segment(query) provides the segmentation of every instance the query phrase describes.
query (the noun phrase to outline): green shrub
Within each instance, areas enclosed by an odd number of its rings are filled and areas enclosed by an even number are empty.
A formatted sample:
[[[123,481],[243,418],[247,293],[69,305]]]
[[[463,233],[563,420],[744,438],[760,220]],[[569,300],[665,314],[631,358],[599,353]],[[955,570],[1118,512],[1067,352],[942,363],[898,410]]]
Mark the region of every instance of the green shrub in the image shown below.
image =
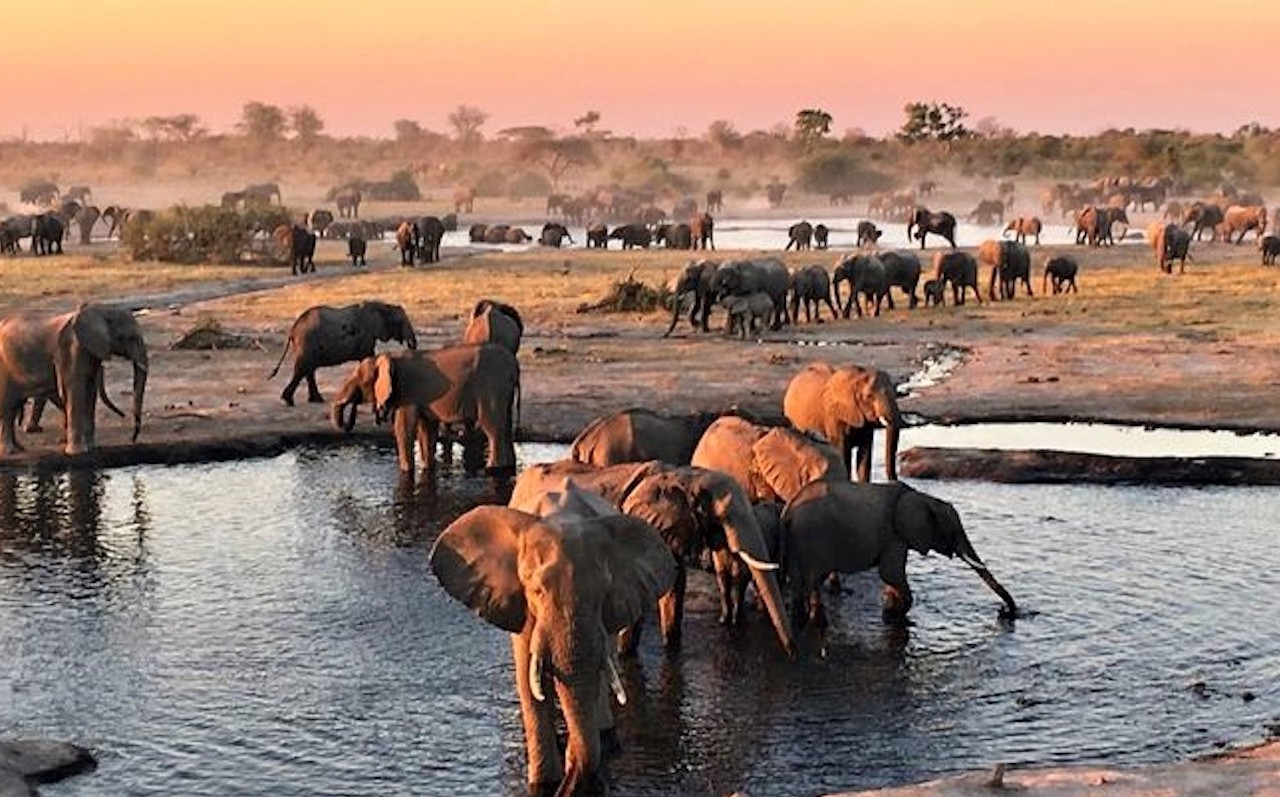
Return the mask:
[[[278,225],[290,223],[291,216],[286,209],[278,207],[255,207],[240,211],[208,205],[200,207],[176,206],[164,211],[131,218],[121,227],[121,243],[128,256],[134,260],[152,260],[185,264],[234,263],[276,258],[270,234]]]

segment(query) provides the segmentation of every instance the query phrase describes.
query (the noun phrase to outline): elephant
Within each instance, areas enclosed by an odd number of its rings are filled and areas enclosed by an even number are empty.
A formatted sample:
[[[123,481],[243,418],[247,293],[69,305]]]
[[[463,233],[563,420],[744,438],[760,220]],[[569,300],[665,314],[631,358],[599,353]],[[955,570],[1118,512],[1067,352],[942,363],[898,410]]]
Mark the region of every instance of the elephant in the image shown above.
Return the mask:
[[[506,241],[507,232],[511,229],[510,225],[502,224],[487,226],[484,231],[483,242],[490,244],[500,244]]]
[[[989,200],[980,200],[977,206],[968,214],[967,219],[981,225],[1004,224],[1005,202],[999,199],[991,199]]]
[[[510,244],[522,244],[527,243],[533,240],[532,236],[527,233],[523,228],[516,226],[511,226],[506,231],[504,242]]]
[[[913,309],[918,303],[916,292],[922,268],[918,255],[909,251],[885,251],[877,254],[885,268],[886,285],[885,298],[890,309],[896,309],[890,287],[897,287],[908,296],[908,306]]]
[[[719,188],[707,191],[705,199],[705,208],[708,213],[716,213],[721,212],[723,205],[723,192]]]
[[[268,205],[273,203],[283,205],[281,192],[277,183],[272,182],[247,185],[243,192],[243,200],[246,205]]]
[[[718,301],[731,295],[744,296],[763,291],[772,298],[774,309],[770,327],[775,330],[788,320],[786,300],[791,275],[780,259],[769,257],[752,260],[729,261],[720,265],[711,276],[710,293]]]
[[[814,235],[814,248],[821,250],[825,250],[829,248],[829,237],[830,229],[824,224],[820,223],[814,226],[813,237]]]
[[[686,297],[693,296],[693,304],[689,313],[690,324],[704,332],[709,331],[708,326],[709,317],[714,299],[711,288],[713,277],[719,266],[719,262],[704,259],[689,262],[676,280],[672,293],[672,320],[663,337],[669,336],[679,321],[681,309]]]
[[[315,272],[316,268],[314,260],[314,256],[317,240],[316,234],[299,225],[295,224],[290,228],[289,246],[291,269],[291,274],[295,275]]]
[[[735,480],[753,503],[790,500],[811,480],[829,478],[849,482],[850,476],[839,454],[832,447],[794,429],[764,426],[738,416],[726,415],[717,419],[706,429],[693,452],[690,462],[693,466],[725,473]]]
[[[857,224],[857,233],[856,246],[860,247],[869,246],[876,246],[883,233],[872,221],[862,220]]]
[[[74,311],[58,315],[18,314],[0,320],[0,456],[9,456],[22,449],[15,437],[15,427],[27,399],[53,399],[63,407],[66,434],[64,452],[72,456],[92,450],[96,443],[96,403],[100,395],[111,408],[104,386],[104,363],[114,355],[126,358],[133,364],[133,442],[139,435],[149,364],[147,348],[135,317],[125,308],[97,304],[82,304]]]
[[[732,477],[717,471],[658,462],[633,463],[597,468],[568,460],[531,466],[520,473],[513,488],[508,506],[525,510],[549,489],[559,489],[567,481],[584,490],[596,493],[625,514],[649,522],[666,542],[677,564],[674,587],[657,602],[664,647],[675,650],[681,645],[687,563],[700,561],[703,551],[711,551],[722,601],[721,624],[734,626],[742,621],[740,598],[731,588],[735,559],[746,565],[763,601],[780,645],[789,656],[794,656],[794,642],[775,572],[779,566],[768,561],[768,548],[748,498]],[[638,621],[622,644],[624,653],[635,652],[640,631]],[[716,557],[717,551],[730,555]]]
[[[1090,205],[1082,209],[1077,219],[1077,244],[1086,243],[1090,246],[1113,245],[1115,240],[1113,229],[1114,224],[1121,223],[1125,226],[1120,238],[1127,232],[1129,221],[1126,210],[1122,207],[1099,207]]]
[[[895,385],[887,373],[879,369],[848,365],[837,368],[823,362],[814,362],[792,378],[785,392],[783,402],[784,414],[797,430],[822,436],[840,454],[847,471],[863,482],[871,481],[871,463],[875,429],[882,426],[885,430],[885,475],[891,481],[897,479],[897,452],[903,419],[898,407]],[[852,454],[857,449],[856,470]]]
[[[774,179],[764,187],[766,198],[768,203],[771,208],[776,208],[781,205],[788,186]]]
[[[309,403],[320,403],[324,400],[316,384],[315,371],[319,368],[337,365],[372,357],[378,342],[395,340],[414,350],[418,343],[411,323],[403,306],[377,301],[366,301],[361,303],[337,307],[322,305],[310,307],[299,315],[291,327],[278,362],[267,378],[275,378],[290,349],[295,352],[292,376],[280,395],[286,405],[294,406],[294,392],[303,380],[307,382]]]
[[[327,229],[334,221],[334,216],[332,212],[326,209],[320,208],[311,211],[307,217],[307,227],[320,236],[324,236]]]
[[[333,200],[337,208],[339,216],[343,218],[359,218],[359,207],[363,199],[361,190],[353,186],[348,186],[338,190],[334,195]]]
[[[245,203],[246,199],[246,195],[244,191],[229,191],[222,194],[220,200],[220,207],[225,210],[235,210]]]
[[[783,250],[790,250],[793,246],[797,251],[810,249],[813,235],[813,227],[808,221],[802,221],[792,225],[788,229],[788,242]]]
[[[743,340],[760,333],[768,324],[773,311],[773,301],[769,294],[762,290],[748,295],[729,295],[722,298],[719,303],[726,309],[727,318],[725,334],[731,337],[736,333]]]
[[[32,220],[31,234],[32,240],[31,246],[33,254],[39,255],[63,254],[63,240],[65,232],[65,226],[62,220],[56,213],[46,212],[36,215]]]
[[[602,222],[592,222],[586,229],[587,248],[592,248],[607,249],[610,236],[608,226]]]
[[[648,249],[652,241],[650,230],[644,224],[633,223],[616,226],[608,235],[608,239],[621,240],[623,250],[638,247]]]
[[[572,443],[569,459],[597,467],[603,467],[629,462],[658,461],[674,465],[688,465],[695,447],[705,431],[719,416],[713,413],[697,413],[681,416],[665,416],[643,408],[632,408],[596,418],[579,433]]]
[[[372,402],[376,422],[383,422],[394,416],[398,467],[402,474],[413,473],[415,440],[422,444],[426,471],[434,472],[432,453],[435,449],[441,423],[461,423],[467,425],[466,439],[477,425],[488,440],[486,468],[491,475],[505,477],[515,472],[514,436],[519,412],[520,370],[515,354],[497,344],[457,344],[426,352],[402,351],[363,358],[348,376],[331,405],[331,419],[336,427],[349,431],[354,427],[358,405]]]
[[[72,185],[63,195],[64,198],[84,203],[91,201],[92,195],[92,189],[85,185]]]
[[[977,259],[982,266],[990,266],[988,297],[991,301],[1014,299],[1017,281],[1022,281],[1029,297],[1033,295],[1030,283],[1030,256],[1025,246],[1019,243],[1004,240],[998,241],[988,239],[979,246]],[[997,280],[1001,290],[997,296],[996,290]]]
[[[56,202],[60,195],[60,190],[55,183],[48,180],[39,179],[27,182],[19,189],[19,202],[42,206],[49,206]]]
[[[81,245],[90,245],[92,242],[92,231],[98,220],[102,214],[98,207],[94,205],[84,205],[76,215],[75,220],[79,228]]]
[[[937,279],[930,279],[925,281],[922,290],[926,307],[933,306],[943,306],[945,303],[945,284]]]
[[[677,569],[667,546],[650,525],[634,517],[558,511],[539,518],[512,508],[488,505],[474,508],[453,521],[440,535],[429,554],[430,567],[446,592],[494,626],[510,633],[527,757],[527,781],[531,795],[598,793],[606,789],[602,772],[602,738],[615,738],[605,685],[621,703],[626,699],[614,658],[613,636],[629,627],[658,596],[672,589]],[[555,706],[547,697],[548,686],[554,688],[568,735],[563,757],[557,742]]]
[[[653,240],[655,245],[662,245],[670,249],[692,249],[692,235],[690,225],[683,223],[672,224],[658,224],[654,231]]]
[[[853,573],[877,568],[883,584],[883,616],[888,623],[903,624],[914,600],[906,576],[906,558],[911,549],[925,556],[931,551],[959,559],[972,568],[1002,601],[1001,617],[1016,618],[1018,607],[1009,592],[995,579],[974,548],[953,505],[902,483],[866,484],[820,480],[805,486],[781,513],[785,576],[791,598],[793,627],[802,628],[807,622],[817,628],[824,656],[827,621],[819,587],[828,573]]]
[[[843,317],[848,318],[851,309],[856,309],[859,319],[863,316],[862,300],[863,296],[873,306],[872,315],[879,317],[881,305],[889,290],[889,284],[883,260],[875,254],[847,254],[839,260],[833,272],[832,285],[836,303],[840,303],[840,284],[847,281],[850,286],[850,294],[842,309]]]
[[[1236,244],[1242,243],[1246,233],[1251,230],[1256,232],[1257,240],[1261,240],[1267,228],[1268,216],[1266,208],[1262,206],[1254,206],[1232,205],[1226,209],[1223,220],[1224,230],[1224,238],[1229,242],[1232,235],[1237,232]]]
[[[1280,238],[1275,235],[1268,235],[1261,237],[1258,243],[1258,247],[1262,254],[1262,265],[1275,265],[1277,256],[1280,255]]]
[[[1041,220],[1034,216],[1022,216],[1009,221],[1002,233],[1002,237],[1007,237],[1008,233],[1013,232],[1015,242],[1025,245],[1028,237],[1034,237],[1034,245],[1039,246],[1043,226]]]
[[[574,243],[573,239],[567,228],[562,224],[551,222],[547,222],[542,229],[539,238],[539,245],[550,247],[560,248],[566,239],[570,244]]]
[[[518,311],[511,305],[491,299],[480,299],[472,310],[463,334],[463,343],[493,343],[504,347],[514,354],[518,354],[524,328],[522,319]]]
[[[1049,257],[1045,262],[1042,286],[1042,292],[1048,292],[1048,287],[1050,280],[1052,284],[1052,291],[1054,295],[1067,292],[1078,292],[1076,277],[1078,270],[1078,264],[1074,257],[1064,255]]]
[[[485,243],[488,225],[481,223],[473,223],[469,228],[468,233],[469,241],[473,243]]]
[[[21,251],[21,239],[32,234],[32,217],[20,215],[7,217],[0,221],[0,252],[16,255]]]
[[[919,240],[921,249],[926,248],[926,236],[930,233],[943,237],[950,245],[952,249],[956,248],[955,237],[956,219],[950,212],[932,212],[924,207],[916,207],[909,217],[907,228],[909,242],[913,236]]]
[[[1225,216],[1223,209],[1217,204],[1196,201],[1188,208],[1182,223],[1192,225],[1192,235],[1196,241],[1202,240],[1203,231],[1208,230],[1212,241],[1216,240],[1218,225],[1223,223]]]
[[[367,252],[367,243],[365,239],[358,235],[351,235],[348,239],[348,255],[352,262],[352,267],[363,266],[367,266],[366,254]]]
[[[61,205],[55,212],[62,223],[64,229],[69,236],[70,229],[71,225],[81,211],[83,206],[79,202],[68,199],[63,201]]]
[[[417,242],[417,237],[414,223],[407,221],[400,223],[396,229],[395,236],[396,247],[400,253],[400,266],[412,266],[416,260]]]
[[[917,191],[920,196],[924,197],[931,196],[936,190],[936,182],[931,179],[926,179],[919,182],[917,186]]]
[[[666,222],[667,215],[665,210],[652,205],[648,205],[640,208],[637,218],[639,222],[651,228],[655,228]]]
[[[129,209],[116,205],[110,205],[102,210],[102,220],[107,223],[108,227],[106,236],[108,240],[117,235],[120,228],[132,213]]]
[[[1185,262],[1189,257],[1189,247],[1192,239],[1191,234],[1178,225],[1153,222],[1146,231],[1161,272],[1168,274],[1172,273],[1172,260],[1180,260],[1179,273],[1185,273]]]
[[[714,220],[709,212],[692,215],[689,222],[691,234],[692,248],[706,250],[715,250],[714,239]]]
[[[997,185],[997,193],[1002,203],[1002,210],[1006,209],[1011,210],[1014,204],[1016,187],[1012,180],[1002,180]]]
[[[437,216],[424,216],[417,220],[414,226],[414,232],[418,255],[425,264],[436,263],[440,261],[440,250],[444,232],[443,222]]]
[[[953,300],[956,305],[964,305],[966,290],[971,288],[980,305],[982,300],[978,285],[978,264],[975,258],[967,252],[954,251],[936,253],[934,260],[934,278],[937,284],[938,290],[944,290],[948,282],[952,287]]]
[[[463,186],[455,189],[453,193],[453,205],[455,213],[474,213],[474,202],[476,194],[474,187],[468,186]]]
[[[825,269],[820,265],[816,264],[793,270],[791,274],[789,314],[796,324],[799,320],[798,315],[799,306],[803,303],[807,323],[813,321],[815,316],[818,323],[822,322],[821,307],[824,302],[831,311],[833,320],[838,319],[840,315],[832,301],[830,279]]]

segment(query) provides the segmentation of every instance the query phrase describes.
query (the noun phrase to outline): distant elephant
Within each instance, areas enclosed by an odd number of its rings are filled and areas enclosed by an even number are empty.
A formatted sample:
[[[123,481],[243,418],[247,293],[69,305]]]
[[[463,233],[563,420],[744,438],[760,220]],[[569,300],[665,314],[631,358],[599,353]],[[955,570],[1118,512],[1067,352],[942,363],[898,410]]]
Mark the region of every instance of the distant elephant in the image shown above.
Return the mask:
[[[505,242],[508,231],[511,229],[510,225],[504,224],[488,225],[484,230],[483,241],[489,244],[500,244]]]
[[[1275,265],[1277,256],[1280,255],[1280,238],[1275,235],[1266,235],[1261,238],[1258,243],[1258,247],[1262,254],[1262,265]]]
[[[869,246],[875,246],[878,242],[883,233],[872,221],[862,220],[857,224],[857,235],[856,244],[858,247]]]
[[[885,431],[885,473],[889,480],[897,480],[896,458],[903,419],[898,408],[895,385],[887,373],[878,369],[847,365],[836,368],[826,363],[815,362],[799,372],[788,384],[783,401],[784,414],[796,429],[820,435],[839,452],[848,472],[855,473],[859,481],[870,481],[875,429],[882,426]],[[857,451],[856,470],[853,455],[855,447]]]
[[[663,209],[650,205],[640,208],[638,215],[639,222],[649,227],[654,228],[662,224],[666,221],[667,215]]]
[[[676,280],[672,293],[672,320],[663,337],[669,336],[679,321],[682,306],[688,297],[693,297],[693,304],[689,312],[689,320],[691,325],[704,332],[708,331],[709,316],[715,300],[711,289],[712,279],[720,263],[703,259],[689,262]]]
[[[220,207],[225,210],[235,210],[246,202],[246,196],[244,191],[229,191],[222,194],[220,200]]]
[[[889,285],[884,262],[879,256],[872,254],[849,254],[842,257],[833,271],[832,280],[832,288],[836,302],[840,303],[840,284],[847,281],[851,287],[848,300],[843,304],[841,311],[845,319],[849,317],[851,309],[856,309],[859,319],[863,316],[863,297],[871,304],[873,315],[878,317],[884,300],[888,293]]]
[[[98,220],[102,216],[98,207],[94,205],[84,205],[76,215],[75,220],[78,226],[80,234],[80,243],[83,245],[89,245],[92,241],[92,232]]]
[[[773,301],[769,294],[762,290],[751,294],[739,295],[729,295],[721,298],[719,303],[725,308],[727,317],[725,335],[731,337],[736,334],[743,340],[758,334],[769,325],[773,310]]]
[[[516,226],[511,226],[506,231],[504,242],[510,244],[522,244],[527,243],[533,240],[532,236],[527,233],[523,228]]]
[[[816,315],[817,322],[821,323],[821,307],[823,303],[831,310],[833,320],[838,319],[839,314],[831,299],[831,282],[826,270],[820,265],[816,264],[793,270],[791,274],[789,313],[795,323],[799,322],[798,311],[803,303],[807,323],[813,321]]]
[[[274,182],[247,185],[243,192],[243,200],[246,205],[252,205],[256,204],[267,205],[274,203],[283,205],[281,192],[278,184]]]
[[[714,250],[714,219],[708,211],[692,216],[689,223],[691,233],[692,249]]]
[[[108,240],[117,235],[118,231],[130,214],[130,209],[115,205],[110,205],[103,209],[101,217],[108,227],[106,236]]]
[[[569,457],[574,461],[601,467],[629,462],[639,462],[655,460],[674,465],[688,465],[694,449],[704,432],[716,418],[716,414],[698,413],[681,416],[665,416],[644,408],[632,408],[596,418],[579,433],[572,443]]]
[[[96,403],[99,396],[105,399],[103,363],[114,355],[124,357],[133,364],[133,441],[139,435],[149,364],[146,345],[136,319],[127,309],[97,304],[83,304],[75,311],[58,315],[18,314],[0,320],[0,457],[7,457],[23,449],[16,440],[15,427],[27,399],[54,400],[63,407],[66,434],[64,450],[67,455],[82,454],[94,448],[96,440]]]
[[[290,349],[295,353],[292,377],[280,395],[286,405],[293,406],[294,393],[303,379],[307,382],[309,402],[320,403],[324,400],[315,381],[315,371],[319,368],[332,366],[371,357],[378,342],[395,340],[414,350],[417,345],[416,336],[406,312],[402,306],[378,301],[366,301],[361,303],[337,307],[322,305],[310,307],[298,316],[287,335],[280,358],[268,379],[275,377]]]
[[[56,184],[48,180],[39,179],[30,181],[22,186],[19,191],[19,201],[24,203],[41,206],[50,206],[60,197],[60,191]]]
[[[658,531],[673,555],[677,568],[674,586],[658,600],[658,611],[664,645],[673,650],[681,645],[687,562],[698,562],[703,551],[731,553],[748,567],[773,625],[778,642],[789,655],[794,654],[794,644],[776,575],[778,565],[768,561],[768,548],[745,493],[730,476],[712,470],[654,462],[622,464],[599,469],[569,460],[532,466],[521,473],[512,490],[509,506],[525,509],[540,493],[560,488],[566,481],[581,489],[597,493],[626,514],[648,522]],[[730,588],[734,573],[728,558],[720,558],[717,575],[722,601],[721,624],[737,624],[742,619]],[[629,639],[624,641],[624,651],[633,652],[639,635],[638,620]]]
[[[944,238],[950,245],[952,249],[956,248],[955,239],[956,219],[950,212],[932,212],[923,207],[916,207],[908,219],[907,232],[909,242],[914,237],[919,240],[921,250],[926,247],[927,234],[932,233]]]
[[[68,188],[63,197],[69,200],[73,200],[82,203],[86,203],[90,201],[92,196],[92,191],[90,187],[83,185],[75,185]]]
[[[1002,203],[1002,209],[1012,210],[1014,203],[1016,186],[1012,180],[1002,180],[997,185],[997,193]]]
[[[810,249],[813,232],[813,227],[808,221],[802,221],[790,226],[788,230],[788,242],[783,250],[789,250],[794,246],[797,251]]]
[[[830,229],[824,224],[820,223],[814,226],[813,237],[814,235],[814,248],[821,250],[825,250],[829,248],[829,237]]]
[[[448,232],[458,231],[459,227],[458,217],[456,213],[450,212],[440,217],[440,221],[442,226],[443,231]]]
[[[1078,269],[1078,264],[1074,257],[1064,255],[1049,257],[1045,262],[1042,286],[1042,292],[1048,292],[1049,283],[1052,282],[1052,291],[1054,295],[1067,292],[1078,292],[1076,281]]]
[[[512,305],[489,299],[481,299],[472,310],[463,334],[463,343],[494,343],[508,349],[513,355],[518,353],[524,329],[522,319],[518,311]]]
[[[610,237],[608,228],[606,224],[602,222],[592,222],[586,229],[587,248],[593,248],[606,249],[608,245],[608,241]]]
[[[366,254],[367,252],[367,243],[365,239],[358,235],[351,235],[348,239],[348,255],[352,262],[352,267],[363,266],[367,266]]]
[[[849,482],[850,476],[838,452],[830,446],[794,429],[764,426],[740,417],[729,415],[719,418],[706,429],[693,452],[690,462],[694,466],[724,473],[735,479],[753,503],[776,500],[784,503],[792,499],[803,486],[816,479],[834,479]]]
[[[937,279],[930,279],[925,281],[922,287],[922,291],[926,307],[933,306],[941,306],[945,305],[945,284]]]
[[[616,226],[608,235],[609,239],[621,240],[623,250],[638,247],[648,249],[652,241],[650,230],[642,224],[633,223]]]
[[[667,248],[686,250],[692,248],[692,236],[690,226],[684,223],[666,223],[657,225],[653,234],[654,245],[663,245]]]
[[[291,273],[295,275],[315,272],[316,268],[314,258],[317,240],[316,234],[299,225],[295,224],[290,229],[290,250]]]
[[[417,236],[415,232],[415,225],[411,222],[405,221],[400,223],[396,229],[395,236],[396,247],[400,253],[400,266],[411,266],[415,264],[417,245]]]
[[[1147,233],[1160,270],[1167,274],[1172,273],[1172,263],[1175,259],[1180,261],[1179,273],[1185,273],[1185,263],[1189,256],[1189,248],[1191,241],[1191,234],[1178,225],[1153,222],[1148,228]]]
[[[343,218],[359,218],[359,207],[362,201],[362,194],[359,188],[353,186],[349,186],[336,191],[333,200],[337,208],[339,216]]]
[[[539,238],[539,245],[550,247],[560,248],[565,240],[572,244],[573,240],[571,235],[566,227],[562,224],[551,222],[547,222],[542,229]]]
[[[334,222],[334,216],[332,212],[326,209],[313,209],[307,216],[307,226],[318,235],[324,236],[326,229]]]
[[[1225,216],[1223,209],[1217,204],[1202,202],[1195,202],[1187,210],[1182,223],[1192,225],[1191,234],[1196,241],[1202,240],[1202,235],[1205,230],[1210,231],[1211,241],[1216,240],[1218,226],[1223,223]]]
[[[607,788],[602,773],[602,735],[613,736],[606,686],[621,703],[626,700],[614,655],[613,637],[631,625],[662,594],[673,588],[676,567],[668,548],[648,523],[626,515],[590,516],[574,512],[557,512],[541,518],[502,506],[480,506],[462,515],[441,533],[429,555],[431,567],[445,591],[489,623],[511,634],[516,686],[524,728],[529,793],[567,795],[597,793]],[[557,739],[555,710],[558,703],[568,733],[563,756]],[[556,702],[546,700],[547,687],[555,688]]]
[[[934,259],[934,278],[940,290],[944,290],[947,284],[951,284],[954,303],[960,307],[965,303],[966,289],[971,289],[981,305],[982,299],[978,285],[978,264],[975,258],[966,251],[936,252]]]
[[[967,219],[981,225],[1004,224],[1005,202],[999,199],[980,200],[978,204],[968,215]]]
[[[469,241],[473,243],[485,243],[488,225],[481,223],[473,223],[469,228],[468,233]]]
[[[31,230],[32,244],[32,252],[38,256],[63,253],[63,239],[65,235],[65,227],[63,222],[57,214],[50,212],[44,212],[33,217]]]
[[[1241,244],[1247,231],[1256,231],[1257,240],[1261,240],[1267,228],[1268,216],[1266,208],[1262,206],[1252,206],[1232,205],[1225,210],[1223,222],[1224,238],[1229,242],[1232,235],[1238,232],[1235,244]]]
[[[896,308],[890,288],[897,287],[908,297],[908,306],[913,309],[918,303],[916,292],[922,269],[919,257],[912,251],[883,251],[877,254],[884,266],[886,283],[885,298],[891,310]]]
[[[722,192],[719,188],[707,191],[705,199],[705,208],[708,213],[716,213],[721,212],[723,206],[722,201]]]
[[[767,201],[771,208],[776,208],[780,206],[782,202],[787,189],[787,185],[776,180],[774,180],[767,184],[764,189]]]
[[[781,260],[771,257],[749,260],[727,261],[719,266],[711,276],[710,293],[718,301],[728,296],[746,296],[763,291],[773,299],[774,307],[770,328],[775,330],[788,321],[786,299],[791,276]]]
[[[1090,246],[1113,245],[1115,241],[1113,227],[1117,222],[1125,225],[1119,237],[1123,238],[1130,222],[1124,207],[1099,207],[1090,205],[1083,208],[1077,217],[1076,226],[1076,244],[1086,243]]]
[[[1025,245],[1028,237],[1034,237],[1035,246],[1040,246],[1040,236],[1043,226],[1041,220],[1037,217],[1030,217],[1022,216],[1008,222],[1001,236],[1006,237],[1009,232],[1014,232],[1014,241]]]
[[[470,186],[464,186],[455,189],[453,193],[453,204],[455,213],[474,213],[474,203],[476,192],[474,188]]]
[[[974,548],[953,505],[903,484],[861,484],[823,480],[810,483],[787,505],[782,514],[784,569],[791,599],[793,626],[799,629],[809,622],[819,631],[821,649],[825,655],[827,620],[819,586],[830,573],[854,573],[876,568],[884,585],[883,614],[888,622],[904,623],[914,600],[906,577],[906,556],[911,549],[923,555],[933,551],[950,558],[957,557],[971,567],[1003,602],[1002,617],[1017,617],[1017,604],[1005,588],[995,579]]]
[[[444,234],[444,224],[437,216],[423,216],[415,223],[415,237],[418,254],[424,264],[436,263],[440,261],[441,244]]]
[[[426,471],[435,471],[431,453],[435,450],[441,423],[463,423],[470,429],[478,426],[488,441],[487,470],[494,476],[511,476],[515,471],[514,437],[518,415],[520,369],[515,354],[497,344],[458,344],[427,352],[407,351],[384,353],[363,359],[347,378],[331,405],[331,419],[336,427],[349,431],[354,427],[358,405],[372,402],[376,421],[383,422],[395,416],[394,430],[399,471],[406,474],[414,472],[414,442],[423,443]]]

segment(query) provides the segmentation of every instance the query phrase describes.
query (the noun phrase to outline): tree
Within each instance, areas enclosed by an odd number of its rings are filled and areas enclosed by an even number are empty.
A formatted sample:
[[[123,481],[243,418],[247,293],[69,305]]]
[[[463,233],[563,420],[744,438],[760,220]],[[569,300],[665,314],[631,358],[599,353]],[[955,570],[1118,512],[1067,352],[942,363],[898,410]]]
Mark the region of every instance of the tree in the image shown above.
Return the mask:
[[[325,124],[315,109],[308,105],[292,107],[289,112],[289,124],[299,140],[305,144],[313,143],[324,128]]]
[[[740,148],[743,142],[743,138],[730,121],[721,119],[712,122],[709,126],[707,132],[707,138],[722,151]]]
[[[958,139],[970,137],[972,133],[962,122],[969,114],[961,107],[939,102],[910,102],[903,107],[907,117],[899,131],[898,136],[901,140],[911,143],[928,140],[933,140],[949,142]]]
[[[448,117],[448,121],[455,131],[457,140],[465,146],[472,146],[482,140],[480,129],[489,118],[489,114],[477,107],[463,104],[457,107]]]
[[[284,111],[277,106],[255,101],[250,101],[243,106],[241,120],[237,125],[237,129],[241,130],[245,135],[260,142],[267,142],[282,139],[286,128],[286,117]]]
[[[833,119],[830,113],[820,109],[805,109],[797,112],[794,124],[795,133],[798,140],[808,148],[821,139],[830,132]]]
[[[521,160],[537,164],[545,170],[552,184],[553,191],[558,190],[559,181],[568,170],[576,166],[597,164],[598,159],[591,141],[583,137],[572,137],[560,139],[538,138],[527,139],[520,145],[518,156]]]
[[[583,135],[589,136],[593,134],[594,126],[601,120],[601,113],[595,110],[588,110],[580,117],[573,120],[574,127],[582,131]]]
[[[392,122],[396,140],[400,142],[407,142],[419,140],[423,135],[424,131],[421,125],[416,121],[408,119],[399,119]]]
[[[497,137],[522,143],[532,141],[539,141],[554,138],[554,133],[550,128],[539,125],[526,125],[501,129],[496,133]]]

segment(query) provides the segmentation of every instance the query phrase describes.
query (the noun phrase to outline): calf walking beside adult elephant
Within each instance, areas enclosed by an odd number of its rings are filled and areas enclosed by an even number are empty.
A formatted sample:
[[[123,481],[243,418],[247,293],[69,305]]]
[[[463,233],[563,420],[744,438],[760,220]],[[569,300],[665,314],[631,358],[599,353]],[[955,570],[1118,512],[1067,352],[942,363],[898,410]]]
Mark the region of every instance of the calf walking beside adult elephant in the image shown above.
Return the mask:
[[[847,470],[863,482],[870,481],[875,429],[882,426],[885,431],[885,472],[888,479],[897,480],[896,458],[903,419],[898,407],[894,383],[887,373],[878,369],[849,365],[837,368],[818,361],[810,365],[793,377],[784,394],[784,414],[798,430],[822,436],[839,452]],[[857,451],[856,470],[853,457],[855,447]]]

